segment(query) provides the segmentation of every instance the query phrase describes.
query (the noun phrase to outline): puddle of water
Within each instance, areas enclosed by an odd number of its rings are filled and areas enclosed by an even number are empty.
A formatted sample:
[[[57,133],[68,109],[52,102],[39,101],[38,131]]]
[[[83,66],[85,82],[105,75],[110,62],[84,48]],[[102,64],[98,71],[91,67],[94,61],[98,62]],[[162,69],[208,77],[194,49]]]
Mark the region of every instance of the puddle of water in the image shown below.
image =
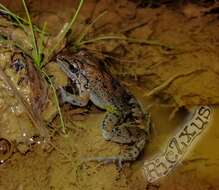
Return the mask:
[[[209,187],[219,187],[219,151],[217,151],[219,144],[219,129],[217,125],[219,122],[219,107],[217,106],[212,107],[211,119],[205,129],[200,136],[189,145],[187,150],[184,155],[182,160],[164,177],[160,176],[159,180],[154,183],[159,185],[159,189],[167,189],[169,183],[174,184],[171,188],[169,185],[168,189],[176,189],[176,187],[186,189],[205,189]],[[169,141],[184,127],[185,127],[185,123],[191,122],[192,115],[184,111],[177,113],[173,119],[169,120],[170,115],[172,110],[171,108],[162,108],[158,106],[154,106],[151,110],[153,119],[156,127],[155,128],[156,132],[152,140],[148,146],[145,151],[144,160],[148,161],[157,156],[163,154],[167,146]],[[136,95],[140,100],[140,101],[145,103],[145,107],[147,103],[150,103],[140,95],[143,93],[138,90],[134,90]],[[147,180],[146,176],[143,180]],[[192,185],[190,184],[192,179]]]

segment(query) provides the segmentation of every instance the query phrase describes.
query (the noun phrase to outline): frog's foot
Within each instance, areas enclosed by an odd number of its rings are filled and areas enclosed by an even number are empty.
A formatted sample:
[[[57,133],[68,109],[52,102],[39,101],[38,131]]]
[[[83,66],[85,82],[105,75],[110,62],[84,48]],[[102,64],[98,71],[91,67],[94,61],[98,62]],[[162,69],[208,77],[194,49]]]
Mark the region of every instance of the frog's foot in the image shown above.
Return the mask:
[[[88,162],[92,161],[90,162],[100,162],[101,164],[102,165],[114,163],[118,163],[119,168],[122,168],[122,164],[124,161],[122,156],[111,156],[109,157],[95,157],[85,158],[84,161]]]
[[[145,146],[146,141],[147,142],[145,138],[142,137],[141,140],[140,140],[133,145],[129,147],[129,148],[125,150],[123,154],[115,156],[104,157],[96,157],[86,158],[85,161],[90,161],[101,162],[101,164],[105,164],[116,163],[118,164],[119,168],[122,168],[122,163],[126,162],[135,161],[142,151]]]
[[[101,162],[101,164],[106,165],[104,164],[109,164],[114,163],[118,164],[119,168],[122,168],[122,164],[125,162],[135,161],[141,152],[141,151],[138,147],[134,145],[135,146],[133,146],[128,149],[127,149],[125,153],[121,155],[105,157],[104,156],[102,157],[92,157],[84,159],[84,161],[88,161]]]

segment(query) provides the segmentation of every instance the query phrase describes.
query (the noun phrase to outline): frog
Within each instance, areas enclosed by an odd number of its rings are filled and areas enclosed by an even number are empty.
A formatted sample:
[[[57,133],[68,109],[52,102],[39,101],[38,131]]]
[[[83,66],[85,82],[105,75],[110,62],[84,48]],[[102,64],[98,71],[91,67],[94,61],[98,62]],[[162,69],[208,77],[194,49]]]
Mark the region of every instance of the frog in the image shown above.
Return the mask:
[[[56,56],[56,61],[60,68],[66,75],[77,90],[77,93],[72,93],[68,91],[63,87],[59,87],[60,93],[61,101],[65,103],[69,103],[76,106],[83,107],[87,105],[89,101],[101,109],[106,111],[105,116],[100,125],[100,130],[101,128],[103,138],[108,141],[129,146],[120,154],[107,157],[96,157],[88,158],[89,161],[97,161],[106,163],[113,162],[118,162],[120,166],[122,163],[135,161],[143,151],[146,145],[149,141],[149,132],[153,124],[149,112],[145,112],[140,104],[132,93],[117,80],[106,67],[101,59],[100,59],[92,53],[85,49],[82,49],[77,52],[64,51]],[[145,124],[144,129],[138,126],[143,122]]]

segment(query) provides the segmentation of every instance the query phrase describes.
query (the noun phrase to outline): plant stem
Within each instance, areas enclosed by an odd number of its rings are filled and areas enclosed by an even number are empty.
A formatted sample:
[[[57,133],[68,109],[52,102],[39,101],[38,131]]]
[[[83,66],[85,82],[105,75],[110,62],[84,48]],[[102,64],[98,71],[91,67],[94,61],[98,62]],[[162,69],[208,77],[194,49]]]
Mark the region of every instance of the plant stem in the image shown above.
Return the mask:
[[[80,36],[78,38],[75,43],[76,45],[81,43],[81,42],[84,38],[95,23],[107,13],[107,11],[105,11],[103,12],[94,19],[92,23],[88,24],[82,32]]]
[[[26,16],[27,16],[30,29],[32,42],[33,44],[33,49],[34,53],[33,57],[35,62],[37,65],[38,67],[40,64],[39,55],[37,43],[35,34],[33,29],[32,20],[31,20],[29,12],[27,7],[26,4],[25,0],[22,0],[24,8],[25,8]]]
[[[173,81],[179,78],[187,76],[193,74],[197,72],[202,72],[206,70],[204,69],[199,69],[191,71],[190,71],[186,73],[178,73],[174,75],[165,81],[165,82],[158,86],[154,88],[149,92],[144,94],[143,96],[152,96],[159,93],[161,91],[168,87],[172,82],[173,84]]]
[[[24,25],[29,25],[28,21],[17,15],[12,12],[3,5],[0,3],[0,9],[1,7],[0,12],[1,12],[7,15],[8,15],[14,19],[15,19],[19,26],[23,28],[21,29],[24,29]],[[42,33],[42,32],[37,26],[33,26],[36,31]]]
[[[165,44],[163,44],[157,41],[149,40],[141,39],[131,38],[119,36],[113,35],[111,36],[103,36],[97,37],[93,39],[83,41],[78,44],[79,45],[81,46],[87,44],[92,43],[103,40],[123,40],[127,41],[131,43],[137,43],[151,45],[155,46],[159,46],[171,48],[171,47]]]
[[[79,6],[78,7],[76,11],[69,24],[68,23],[66,27],[64,27],[64,29],[60,34],[58,38],[56,43],[55,44],[50,50],[48,54],[46,62],[48,61],[53,54],[54,52],[63,40],[67,33],[70,29],[74,23],[76,19],[77,18],[83,4],[84,0],[80,0]]]
[[[59,103],[59,101],[57,95],[55,86],[52,80],[51,79],[51,78],[43,69],[42,72],[46,78],[46,80],[47,78],[49,82],[52,89],[54,95],[55,101],[58,111],[60,118],[60,122],[62,129],[63,133],[66,134],[66,130],[64,121],[63,117]]]
[[[45,31],[47,23],[45,22],[42,29],[43,32],[41,34],[40,32],[39,39],[38,47],[39,59],[40,59],[39,62],[39,68],[42,69],[43,64],[42,60],[42,56],[45,48],[44,44],[45,36],[44,30]]]

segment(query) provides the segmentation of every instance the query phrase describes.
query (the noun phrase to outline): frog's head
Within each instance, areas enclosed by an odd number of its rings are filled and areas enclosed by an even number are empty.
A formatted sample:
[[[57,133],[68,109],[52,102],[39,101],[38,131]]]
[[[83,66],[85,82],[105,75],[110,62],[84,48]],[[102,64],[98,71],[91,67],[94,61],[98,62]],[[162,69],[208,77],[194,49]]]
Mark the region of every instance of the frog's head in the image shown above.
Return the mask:
[[[86,75],[89,73],[95,73],[95,70],[100,70],[100,68],[99,61],[93,56],[88,52],[85,50],[83,49],[76,53],[70,53],[68,52],[57,55],[56,59],[58,63],[61,68],[72,80],[76,78],[79,78],[80,75]]]
[[[80,50],[79,52],[75,53],[70,53],[68,52],[60,54],[56,57],[57,62],[63,71],[72,81],[80,85],[77,87],[81,88],[83,87],[87,89],[88,89],[89,83],[89,81],[91,81],[96,78],[96,77],[100,72],[98,60],[94,57],[88,52],[84,50]]]
[[[79,76],[81,72],[82,67],[83,67],[81,62],[80,61],[77,57],[73,55],[63,54],[58,54],[56,58],[57,62],[62,70],[68,75],[68,77],[72,79],[72,80],[76,80]]]

